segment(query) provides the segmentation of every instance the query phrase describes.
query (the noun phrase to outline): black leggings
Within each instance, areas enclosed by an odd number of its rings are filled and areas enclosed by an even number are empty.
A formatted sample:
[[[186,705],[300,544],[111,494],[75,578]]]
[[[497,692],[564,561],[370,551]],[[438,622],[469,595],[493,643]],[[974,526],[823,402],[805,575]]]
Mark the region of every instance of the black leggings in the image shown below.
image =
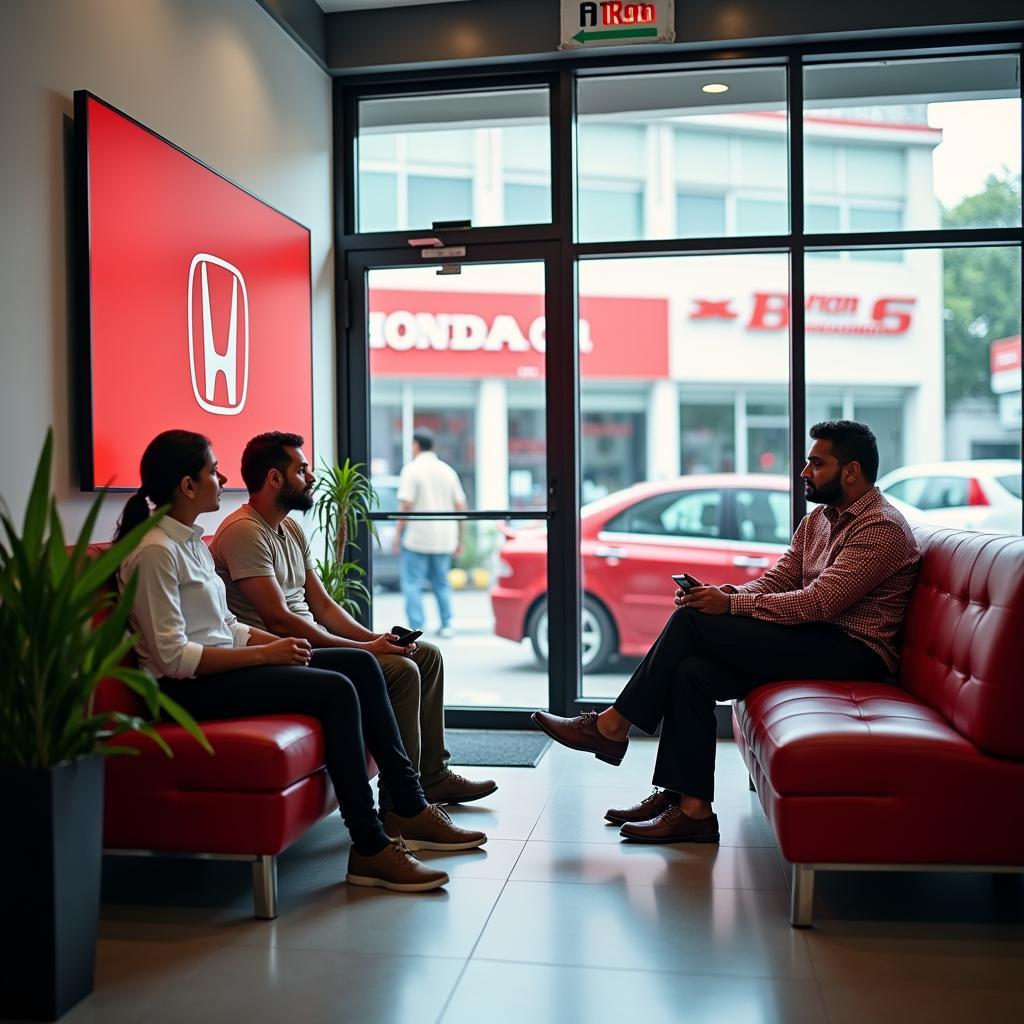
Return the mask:
[[[389,842],[376,811],[366,769],[366,746],[372,752],[399,816],[412,817],[428,806],[417,775],[404,750],[381,670],[373,655],[363,650],[335,648],[313,650],[310,666],[272,666],[248,668],[184,680],[164,678],[160,687],[199,720],[296,713],[318,718],[324,732],[326,768],[336,792],[342,816],[357,851],[368,856],[382,850]]]

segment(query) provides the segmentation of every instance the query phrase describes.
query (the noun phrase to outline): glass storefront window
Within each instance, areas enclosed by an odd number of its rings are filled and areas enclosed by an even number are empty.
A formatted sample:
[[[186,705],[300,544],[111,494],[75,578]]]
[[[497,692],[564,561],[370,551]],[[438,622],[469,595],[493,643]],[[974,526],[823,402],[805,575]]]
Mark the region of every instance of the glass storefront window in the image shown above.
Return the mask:
[[[846,210],[845,230],[855,232],[1021,225],[1020,193],[993,223],[991,208],[981,203],[953,212],[963,195],[982,192],[991,177],[1000,182],[1018,181],[1021,170],[1021,114],[1019,57],[1010,53],[977,57],[878,61],[808,66],[804,73],[805,206],[809,231],[830,229],[812,227],[811,205],[833,200]],[[861,253],[853,258],[875,260],[882,257]]]
[[[677,196],[677,234],[681,237],[710,237],[724,235],[726,230],[726,204],[724,196],[697,195],[680,192]]]
[[[615,694],[672,610],[671,573],[686,569],[700,579],[745,583],[762,563],[768,565],[784,550],[778,534],[789,529],[788,314],[786,257],[774,254],[585,260],[579,266],[580,366],[581,527],[583,654],[583,696],[596,699]]]
[[[464,266],[457,277],[437,277],[434,267],[375,269],[367,273],[370,392],[370,477],[380,496],[382,513],[398,511],[400,474],[412,457],[413,430],[427,426],[433,432],[435,454],[457,472],[469,511],[482,517],[461,524],[462,547],[454,551],[447,578],[450,583],[453,637],[445,636],[447,706],[536,707],[546,703],[547,679],[529,650],[546,619],[542,605],[547,564],[547,534],[537,520],[547,504],[547,453],[544,358],[545,340],[544,264],[535,262]],[[374,589],[373,622],[377,630],[412,621],[406,591],[410,588],[409,559],[397,549],[395,520],[378,520],[379,543],[371,552]],[[421,595],[427,639],[433,639],[442,623],[440,607],[429,587]]]
[[[877,435],[880,456],[879,485],[910,521],[996,532],[1021,532],[1021,501],[992,480],[1001,472],[1019,472],[1021,423],[1020,322],[1021,257],[1019,247],[990,247],[888,250],[889,264],[851,263],[844,268],[810,259],[805,263],[808,298],[806,355],[808,386],[808,425],[819,418],[849,418],[866,422]]]
[[[410,175],[407,180],[408,194],[408,216],[410,225],[426,225],[438,220],[472,219],[472,182],[467,178],[452,178]]]
[[[360,100],[357,145],[357,228],[358,232],[428,228],[436,220],[470,220],[475,227],[551,221],[549,97],[546,89],[528,88],[501,91],[418,95]],[[530,192],[508,195],[506,187],[516,183]]]
[[[681,474],[731,473],[736,471],[735,440],[736,408],[733,399],[714,404],[701,402],[691,398],[685,392],[680,410]]]
[[[512,509],[542,508],[546,503],[546,429],[543,393],[539,387],[525,388],[510,385],[508,395],[508,507]]]
[[[583,78],[578,82],[578,238],[584,242],[627,239],[784,234],[788,229],[788,168],[784,70],[775,67],[708,72],[684,72]],[[613,180],[634,199],[628,210],[620,197],[617,204],[605,183]],[[726,94],[703,93],[702,86],[713,81],[729,85]],[[676,185],[667,193],[660,184],[666,177]]]
[[[758,576],[789,543],[792,433],[825,418],[868,422],[878,438],[882,487],[910,520],[1020,533],[1021,330],[1019,245],[859,249],[857,234],[1021,225],[1019,58],[998,56],[813,65],[805,70],[804,222],[806,234],[850,235],[838,249],[807,251],[805,278],[806,422],[789,424],[790,296],[787,254],[589,258],[578,263],[583,696],[597,700],[615,694],[671,609],[671,570],[721,582]],[[528,576],[540,589],[514,626],[478,609],[473,630],[506,644],[517,688],[495,695],[470,673],[452,681],[457,703],[543,704],[547,533],[535,514],[546,505],[548,441],[545,416],[543,274],[511,266],[465,269],[462,278],[435,278],[432,270],[394,271],[371,281],[371,431],[373,474],[383,496],[394,493],[414,425],[430,425],[478,509],[507,508],[511,522],[471,527],[472,549],[458,569],[490,571],[490,598]],[[583,242],[774,236],[790,231],[785,72],[767,67],[713,75],[730,86],[723,98],[700,93],[710,75],[698,71],[588,76],[578,82],[576,237]],[[371,111],[360,137],[360,228],[368,231],[468,216],[475,225],[543,223],[552,217],[547,107],[526,116],[509,100],[484,124],[458,103],[439,120],[413,117],[414,108]]]

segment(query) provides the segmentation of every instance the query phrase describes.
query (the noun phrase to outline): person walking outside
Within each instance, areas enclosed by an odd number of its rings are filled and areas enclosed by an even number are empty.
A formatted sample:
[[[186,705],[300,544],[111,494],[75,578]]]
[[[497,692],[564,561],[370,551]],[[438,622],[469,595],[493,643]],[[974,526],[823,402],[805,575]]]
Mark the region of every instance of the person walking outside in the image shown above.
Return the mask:
[[[464,520],[398,520],[393,546],[400,555],[400,578],[408,626],[416,630],[424,627],[422,592],[424,581],[429,581],[437,601],[440,620],[439,636],[453,636],[452,622],[451,589],[448,576],[453,560],[462,553],[464,538]],[[397,496],[399,513],[412,512],[448,513],[465,511],[467,507],[465,494],[455,469],[439,459],[434,450],[434,434],[429,428],[419,427],[414,430],[412,445],[413,458],[401,471]]]

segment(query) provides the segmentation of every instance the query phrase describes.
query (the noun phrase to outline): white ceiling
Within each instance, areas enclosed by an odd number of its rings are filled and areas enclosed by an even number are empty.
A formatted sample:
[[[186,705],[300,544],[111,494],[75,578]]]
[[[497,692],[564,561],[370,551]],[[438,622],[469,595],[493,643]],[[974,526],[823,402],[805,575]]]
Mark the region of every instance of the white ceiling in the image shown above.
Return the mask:
[[[333,13],[357,10],[379,10],[396,7],[431,3],[454,2],[459,2],[459,0],[315,0],[325,13]]]

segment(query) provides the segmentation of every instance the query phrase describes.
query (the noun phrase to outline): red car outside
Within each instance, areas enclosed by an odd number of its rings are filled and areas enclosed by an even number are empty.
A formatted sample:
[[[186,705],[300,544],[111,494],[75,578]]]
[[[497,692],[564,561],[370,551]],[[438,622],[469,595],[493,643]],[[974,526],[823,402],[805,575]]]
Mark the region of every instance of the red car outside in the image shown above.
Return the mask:
[[[641,657],[658,635],[673,607],[674,584],[669,577],[684,570],[703,582],[740,584],[755,578],[775,564],[791,540],[789,478],[762,474],[687,475],[673,480],[637,484],[585,506],[581,511],[581,549],[583,573],[582,660],[584,671],[597,671],[616,655]],[[497,581],[491,592],[496,635],[518,642],[529,636],[539,662],[547,661],[546,559],[548,534],[543,526],[516,531],[505,527],[506,538],[498,553]]]

